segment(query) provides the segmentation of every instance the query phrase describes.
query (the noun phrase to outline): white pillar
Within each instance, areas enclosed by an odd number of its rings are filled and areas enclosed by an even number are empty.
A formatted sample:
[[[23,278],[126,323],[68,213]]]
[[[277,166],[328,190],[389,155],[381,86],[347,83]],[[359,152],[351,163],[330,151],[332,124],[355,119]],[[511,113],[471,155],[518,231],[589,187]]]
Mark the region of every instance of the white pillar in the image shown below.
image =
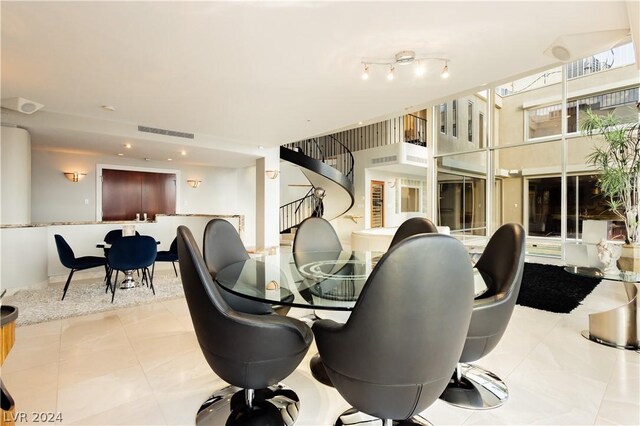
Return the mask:
[[[256,250],[262,252],[279,248],[279,209],[280,205],[279,168],[280,159],[279,154],[279,147],[264,150],[264,157],[256,160]],[[273,171],[277,171],[278,175],[272,180],[267,174],[267,170],[273,176]]]
[[[30,135],[25,129],[3,126],[1,129],[0,150],[0,200],[1,204],[0,217],[0,224],[29,224],[31,220],[31,150]]]

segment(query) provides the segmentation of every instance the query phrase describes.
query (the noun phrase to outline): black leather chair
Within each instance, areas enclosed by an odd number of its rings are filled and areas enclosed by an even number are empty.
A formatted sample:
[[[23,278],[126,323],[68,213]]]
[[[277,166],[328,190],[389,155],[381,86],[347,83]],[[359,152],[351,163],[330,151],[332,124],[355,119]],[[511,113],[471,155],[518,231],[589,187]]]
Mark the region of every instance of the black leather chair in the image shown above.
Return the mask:
[[[178,276],[176,267],[175,262],[179,261],[178,260],[177,245],[177,237],[173,239],[173,240],[168,251],[158,251],[157,254],[156,259],[152,267],[151,276],[154,277],[155,267],[155,262],[171,262],[173,267],[176,278]]]
[[[354,407],[341,415],[335,425],[359,424],[372,420],[362,413],[384,420],[387,426],[392,420],[405,421],[401,424],[428,424],[417,415],[431,405],[443,391],[450,379],[462,351],[469,326],[474,295],[473,272],[464,246],[453,237],[437,234],[425,234],[408,238],[391,248],[379,261],[367,281],[347,323],[343,325],[329,320],[319,320],[312,326],[320,356],[331,381],[340,394]]]
[[[390,248],[392,247],[401,241],[411,236],[424,233],[438,233],[437,227],[428,219],[420,217],[414,217],[403,222],[397,230],[390,244]]]
[[[203,246],[203,256],[211,277],[215,280],[219,270],[233,263],[244,261],[250,258],[236,230],[231,223],[223,219],[213,219],[205,226]],[[281,309],[278,305],[272,308],[270,304],[258,302],[235,295],[223,289],[222,295],[228,304],[236,311],[253,314],[272,314],[277,307],[282,315],[286,315],[290,308],[286,307]]]
[[[72,249],[63,237],[59,234],[55,234],[54,237],[60,261],[65,267],[71,269],[63,290],[63,295],[61,300],[65,300],[64,299],[74,272],[102,266],[105,267],[105,273],[109,272],[106,269],[107,261],[104,257],[90,256],[85,256],[76,258]]]
[[[296,319],[273,314],[267,315],[256,315],[237,312],[228,304],[219,286],[215,283],[190,231],[187,227],[181,225],[178,229],[178,248],[181,277],[189,310],[200,347],[212,370],[223,380],[232,385],[217,392],[202,405],[196,417],[196,424],[217,424],[289,425],[295,422],[300,400],[294,392],[278,382],[292,373],[304,357],[313,339],[311,329]]]
[[[155,296],[155,291],[153,283],[153,278],[148,268],[154,263],[157,252],[157,242],[153,237],[147,236],[135,235],[116,239],[110,248],[107,260],[109,269],[108,278],[108,285],[112,293],[112,297],[111,302],[113,303],[118,282],[118,277],[119,271],[125,271],[142,270],[142,281],[147,283]],[[112,282],[113,271],[116,271],[115,280]]]
[[[293,246],[292,250],[294,254],[297,252],[332,252],[342,250],[342,246],[334,229],[328,221],[319,217],[309,217],[300,223],[295,234]]]
[[[454,405],[465,408],[493,408],[503,404],[508,397],[508,389],[502,380],[494,374],[475,365],[467,364],[483,357],[494,349],[505,332],[512,314],[520,289],[524,267],[525,249],[525,232],[521,225],[512,223],[501,226],[490,239],[482,255],[475,266],[483,277],[488,287],[488,291],[474,301],[473,313],[463,352],[453,378],[440,398]]]

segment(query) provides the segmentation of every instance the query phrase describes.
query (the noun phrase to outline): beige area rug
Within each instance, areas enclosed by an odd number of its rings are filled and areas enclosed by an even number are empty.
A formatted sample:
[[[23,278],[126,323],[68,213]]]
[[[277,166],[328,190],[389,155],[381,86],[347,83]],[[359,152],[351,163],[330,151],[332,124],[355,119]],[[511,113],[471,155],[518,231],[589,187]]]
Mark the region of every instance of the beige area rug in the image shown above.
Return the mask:
[[[105,293],[105,288],[102,276],[88,279],[78,279],[71,282],[64,301],[60,300],[63,292],[64,282],[50,284],[47,288],[35,290],[21,290],[14,294],[3,298],[2,304],[18,306],[19,314],[16,322],[17,326],[29,325],[47,321],[84,315],[159,301],[184,297],[183,287],[180,278],[175,276],[172,271],[166,273],[157,271],[154,279],[155,297],[149,287],[143,286],[126,290],[116,289],[114,302],[111,304],[111,292]],[[118,279],[122,280],[122,272]]]

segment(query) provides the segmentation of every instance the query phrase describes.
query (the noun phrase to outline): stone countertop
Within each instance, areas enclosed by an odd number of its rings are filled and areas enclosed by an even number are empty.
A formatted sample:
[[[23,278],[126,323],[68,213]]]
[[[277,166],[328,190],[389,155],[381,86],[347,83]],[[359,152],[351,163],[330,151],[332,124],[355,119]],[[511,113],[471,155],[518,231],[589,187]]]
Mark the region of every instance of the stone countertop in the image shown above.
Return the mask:
[[[130,220],[128,221],[75,221],[43,223],[19,224],[4,224],[0,225],[0,229],[21,228],[47,227],[50,226],[79,225],[108,225],[129,224],[152,223],[157,223],[157,220],[151,220],[143,221]],[[224,214],[220,215],[216,214],[158,214],[155,216],[172,217],[202,217],[225,218],[238,218],[243,219],[245,215],[237,214]]]
[[[241,214],[158,214],[155,216],[172,217],[204,217],[225,218],[239,218],[245,216]]]

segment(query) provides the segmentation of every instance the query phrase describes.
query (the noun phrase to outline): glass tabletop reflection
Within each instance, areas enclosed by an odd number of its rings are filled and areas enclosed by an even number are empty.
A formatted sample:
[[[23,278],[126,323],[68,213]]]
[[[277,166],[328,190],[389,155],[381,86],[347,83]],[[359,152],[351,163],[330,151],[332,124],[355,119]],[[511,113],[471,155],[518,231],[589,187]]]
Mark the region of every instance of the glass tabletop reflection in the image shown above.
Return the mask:
[[[216,280],[223,289],[242,297],[258,301],[304,308],[348,311],[352,310],[371,272],[384,253],[378,252],[348,251],[284,253],[253,258],[229,265],[218,272]],[[479,295],[487,289],[480,275],[475,273],[475,294]]]

